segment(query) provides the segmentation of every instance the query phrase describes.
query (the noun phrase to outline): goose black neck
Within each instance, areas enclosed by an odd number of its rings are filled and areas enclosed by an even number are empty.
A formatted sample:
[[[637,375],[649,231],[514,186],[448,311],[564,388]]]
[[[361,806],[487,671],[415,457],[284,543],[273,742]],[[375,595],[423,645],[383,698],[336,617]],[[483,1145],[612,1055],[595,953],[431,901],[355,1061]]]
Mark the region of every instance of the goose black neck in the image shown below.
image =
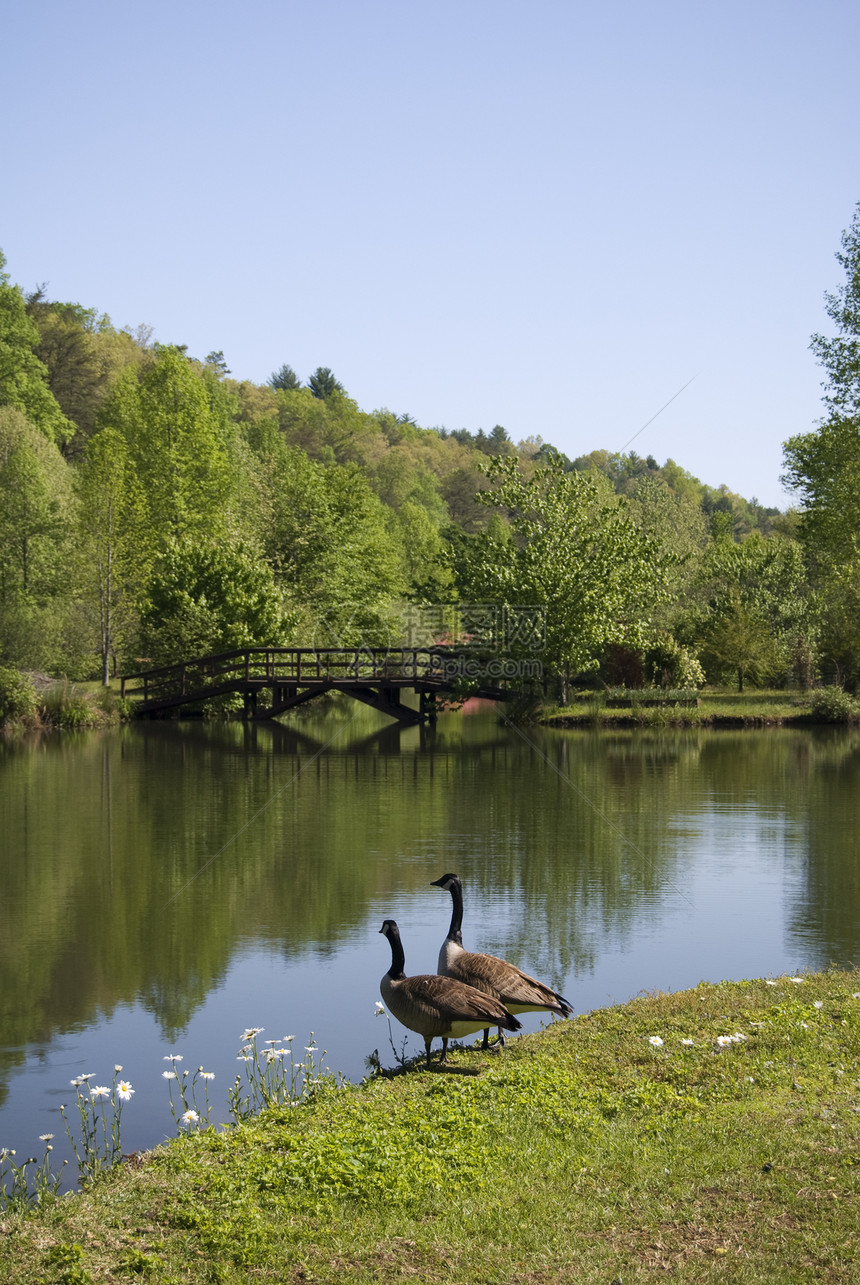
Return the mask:
[[[405,955],[398,929],[394,928],[388,932],[387,936],[391,947],[392,961],[388,974],[393,980],[398,980],[404,977]]]
[[[461,929],[462,925],[463,907],[462,887],[458,878],[450,883],[449,888],[452,898],[452,915],[448,935],[448,939],[462,946],[462,936]]]

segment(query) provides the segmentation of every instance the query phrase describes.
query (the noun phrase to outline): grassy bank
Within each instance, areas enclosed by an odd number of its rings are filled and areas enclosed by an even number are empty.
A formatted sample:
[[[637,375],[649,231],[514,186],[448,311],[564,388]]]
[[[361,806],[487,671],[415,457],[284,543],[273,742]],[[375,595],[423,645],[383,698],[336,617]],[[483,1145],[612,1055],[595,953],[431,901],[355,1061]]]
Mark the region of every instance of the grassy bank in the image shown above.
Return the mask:
[[[31,1215],[0,1215],[0,1279],[8,1283],[118,1281],[140,1276],[159,1282],[262,1281],[583,1282],[643,1281],[850,1282],[860,1275],[857,1202],[860,1180],[860,973],[833,972],[792,980],[722,983],[592,1013],[511,1042],[503,1054],[455,1051],[449,1070],[417,1068],[358,1087],[326,1088],[307,1106],[269,1111],[244,1126],[185,1138],[121,1166],[81,1195],[52,1203]]]
[[[603,692],[577,693],[567,707],[547,707],[539,720],[548,726],[565,727],[601,726],[610,727],[712,726],[717,727],[811,726],[827,723],[856,721],[860,710],[855,701],[837,689],[821,689],[828,694],[838,691],[837,700],[823,698],[821,694],[796,691],[751,689],[742,693],[726,688],[704,688],[694,701],[668,698],[658,705],[649,700],[655,693],[648,691],[629,691],[629,702],[609,701]]]

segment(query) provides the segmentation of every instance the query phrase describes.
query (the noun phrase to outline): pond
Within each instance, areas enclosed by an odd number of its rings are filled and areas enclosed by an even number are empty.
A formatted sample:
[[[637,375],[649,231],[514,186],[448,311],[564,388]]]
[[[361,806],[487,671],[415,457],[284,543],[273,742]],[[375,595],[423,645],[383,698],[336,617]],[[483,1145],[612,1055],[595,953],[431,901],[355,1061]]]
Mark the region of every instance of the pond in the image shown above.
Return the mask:
[[[136,1091],[123,1116],[123,1151],[144,1149],[175,1133],[163,1072],[171,1053],[212,1072],[212,1120],[224,1120],[243,1029],[262,1025],[267,1039],[293,1035],[299,1055],[313,1034],[328,1067],[358,1081],[373,1050],[394,1065],[386,1021],[374,1012],[390,951],[378,928],[387,916],[402,927],[407,972],[433,972],[450,916],[450,896],[429,883],[448,870],[461,874],[465,891],[464,944],[505,957],[560,989],[579,1012],[625,1000],[643,991],[682,989],[703,980],[765,976],[857,962],[860,951],[860,878],[856,839],[860,809],[860,733],[850,730],[583,732],[504,726],[492,709],[444,714],[434,727],[399,728],[346,699],[282,723],[139,723],[109,733],[54,736],[0,745],[0,1145],[40,1155],[39,1134],[54,1133],[57,1158],[67,1155],[59,1106],[74,1104],[70,1080],[86,1072],[108,1085],[118,1063]],[[540,1016],[524,1015],[525,1030],[540,1029]],[[423,1049],[421,1038],[409,1035],[407,1053]],[[393,1024],[398,1051],[405,1031]]]

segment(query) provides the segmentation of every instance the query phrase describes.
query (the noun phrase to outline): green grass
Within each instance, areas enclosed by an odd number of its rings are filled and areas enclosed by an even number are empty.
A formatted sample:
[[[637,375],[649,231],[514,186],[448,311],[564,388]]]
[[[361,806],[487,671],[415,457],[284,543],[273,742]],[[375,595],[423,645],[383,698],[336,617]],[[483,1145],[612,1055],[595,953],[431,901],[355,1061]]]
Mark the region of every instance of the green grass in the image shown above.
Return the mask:
[[[455,1051],[449,1070],[417,1066],[359,1087],[325,1088],[305,1107],[268,1111],[245,1125],[176,1141],[114,1171],[74,1198],[48,1202],[33,1214],[0,1216],[0,1278],[11,1285],[121,1281],[141,1277],[160,1282],[363,1282],[406,1279],[423,1282],[638,1282],[642,1281],[772,1283],[852,1282],[860,1277],[857,1203],[860,1185],[860,973],[833,972],[770,985],[762,981],[705,985],[679,995],[650,997],[583,1016],[511,1042],[502,1054]],[[718,1036],[745,1036],[721,1048]]]
[[[630,691],[631,700],[627,706],[608,707],[602,692],[578,692],[567,707],[552,706],[545,709],[540,721],[550,726],[638,726],[647,727],[676,726],[753,726],[814,723],[810,694],[798,691],[749,689],[742,693],[726,688],[704,688],[698,694],[698,706],[668,699],[664,705],[655,707],[643,706],[639,702],[653,693]]]

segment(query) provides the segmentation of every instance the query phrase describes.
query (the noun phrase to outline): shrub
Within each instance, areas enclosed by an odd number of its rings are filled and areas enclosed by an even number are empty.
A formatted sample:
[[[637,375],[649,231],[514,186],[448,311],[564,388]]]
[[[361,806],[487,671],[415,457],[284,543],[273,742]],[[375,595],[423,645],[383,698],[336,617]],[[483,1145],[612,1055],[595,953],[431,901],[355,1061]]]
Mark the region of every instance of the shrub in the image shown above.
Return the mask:
[[[106,721],[105,713],[82,692],[65,680],[48,689],[43,696],[43,710],[46,720],[54,726],[66,729],[76,729],[94,727]]]
[[[16,669],[0,666],[0,723],[15,721],[28,721],[35,717],[37,709],[37,698],[32,683]]]
[[[837,723],[852,721],[860,716],[860,706],[857,701],[840,687],[830,686],[816,690],[813,694],[811,704],[812,715],[820,721]]]

